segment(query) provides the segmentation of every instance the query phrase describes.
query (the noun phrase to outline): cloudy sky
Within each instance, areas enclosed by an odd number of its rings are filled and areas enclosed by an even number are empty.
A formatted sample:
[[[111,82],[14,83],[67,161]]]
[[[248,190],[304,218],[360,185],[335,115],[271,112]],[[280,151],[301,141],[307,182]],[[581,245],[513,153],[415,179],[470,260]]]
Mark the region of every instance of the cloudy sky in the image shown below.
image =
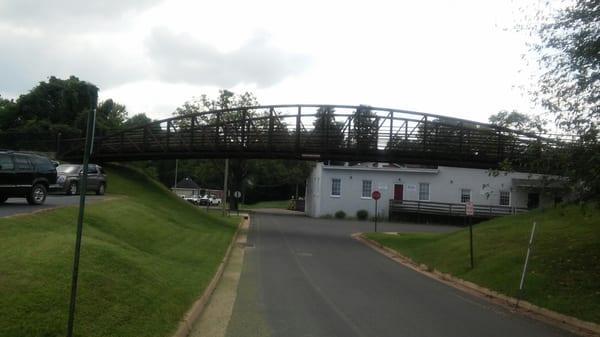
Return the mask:
[[[101,99],[112,98],[128,107],[130,114],[144,112],[153,118],[166,118],[185,101],[205,93],[213,97],[221,87],[237,92],[254,91],[262,104],[297,103],[360,104],[414,110],[484,121],[492,114],[504,109],[528,112],[535,110],[526,93],[531,81],[531,72],[522,57],[527,51],[527,37],[511,29],[520,10],[518,2],[506,0],[438,1],[333,1],[231,0],[209,1],[175,0],[105,0],[101,1],[59,0],[47,1],[25,0],[0,0],[0,96],[15,98],[50,76],[66,77],[75,75],[100,87]]]

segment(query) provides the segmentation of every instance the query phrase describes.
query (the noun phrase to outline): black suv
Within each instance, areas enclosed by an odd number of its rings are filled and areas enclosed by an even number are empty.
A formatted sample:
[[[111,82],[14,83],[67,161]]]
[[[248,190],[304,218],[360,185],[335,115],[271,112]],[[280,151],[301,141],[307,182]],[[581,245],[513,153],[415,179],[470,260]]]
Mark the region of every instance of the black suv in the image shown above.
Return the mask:
[[[57,178],[57,172],[54,164],[48,158],[34,154],[14,152],[12,151],[0,150],[0,203],[4,203],[9,197],[25,197],[30,205],[39,205],[44,203],[50,186],[55,185]]]

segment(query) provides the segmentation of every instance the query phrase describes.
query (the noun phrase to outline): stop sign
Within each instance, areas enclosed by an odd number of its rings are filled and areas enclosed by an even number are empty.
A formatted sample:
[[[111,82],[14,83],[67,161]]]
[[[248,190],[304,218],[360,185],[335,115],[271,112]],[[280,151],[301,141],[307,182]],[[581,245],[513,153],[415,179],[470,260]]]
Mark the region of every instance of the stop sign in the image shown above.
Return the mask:
[[[373,191],[372,193],[372,197],[375,201],[376,200],[380,199],[381,195],[382,194],[378,191]]]

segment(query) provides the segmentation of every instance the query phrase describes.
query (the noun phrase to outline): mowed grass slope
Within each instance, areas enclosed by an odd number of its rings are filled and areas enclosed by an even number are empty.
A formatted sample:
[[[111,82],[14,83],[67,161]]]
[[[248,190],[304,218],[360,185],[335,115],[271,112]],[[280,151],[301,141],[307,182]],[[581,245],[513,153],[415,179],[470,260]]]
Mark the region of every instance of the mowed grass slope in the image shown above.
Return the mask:
[[[367,236],[410,257],[417,262],[511,296],[516,297],[530,233],[532,222],[537,220],[537,228],[525,286],[524,299],[540,306],[585,320],[600,323],[600,210],[594,205],[587,205],[583,211],[580,206],[567,205],[552,209],[538,210],[525,214],[494,219],[474,226],[475,269],[471,270],[469,263],[469,236],[468,228],[454,233],[438,234],[409,234],[389,235],[378,233],[371,233]]]
[[[176,328],[183,315],[208,284],[223,257],[238,222],[238,218],[221,218],[209,215],[171,194],[157,183],[130,169],[115,167],[109,169],[108,200],[90,204],[86,208],[82,247],[75,333],[78,336],[169,336]],[[71,273],[74,248],[77,207],[70,207],[31,215],[0,219],[0,336],[65,336]]]

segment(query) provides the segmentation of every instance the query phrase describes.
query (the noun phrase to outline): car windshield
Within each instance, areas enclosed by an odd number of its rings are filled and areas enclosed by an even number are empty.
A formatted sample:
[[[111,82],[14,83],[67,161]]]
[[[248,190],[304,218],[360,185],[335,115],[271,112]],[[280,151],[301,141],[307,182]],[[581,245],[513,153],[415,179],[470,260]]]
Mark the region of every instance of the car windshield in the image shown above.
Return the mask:
[[[56,169],[58,173],[75,173],[79,171],[80,170],[80,166],[78,165],[59,165]]]

